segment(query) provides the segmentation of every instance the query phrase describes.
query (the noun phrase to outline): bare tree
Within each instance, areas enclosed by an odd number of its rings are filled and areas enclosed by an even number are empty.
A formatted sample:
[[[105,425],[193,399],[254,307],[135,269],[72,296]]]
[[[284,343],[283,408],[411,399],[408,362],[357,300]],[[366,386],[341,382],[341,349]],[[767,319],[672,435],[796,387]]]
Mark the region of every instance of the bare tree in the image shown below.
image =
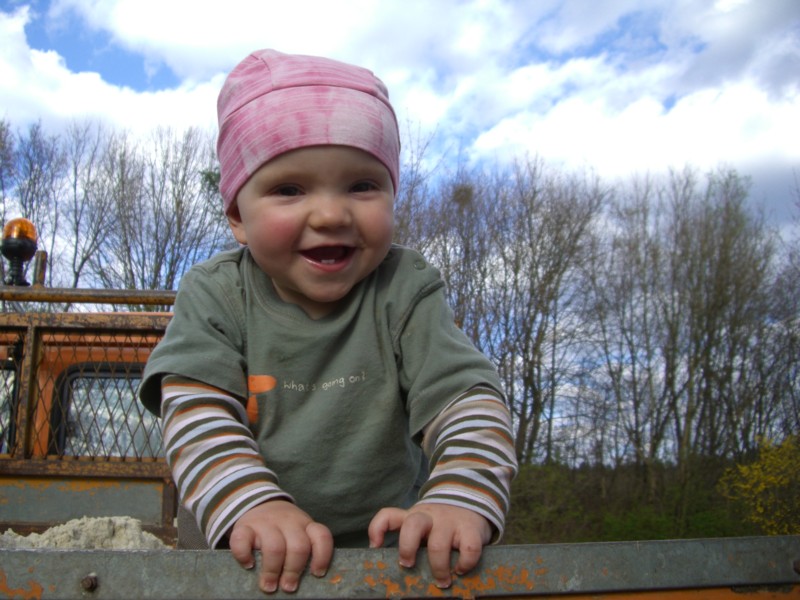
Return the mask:
[[[394,211],[395,229],[395,241],[427,254],[434,240],[439,237],[440,226],[438,216],[432,207],[431,198],[434,194],[434,179],[438,166],[428,166],[428,157],[431,138],[422,138],[418,132],[409,136],[403,147],[399,188],[396,192]]]
[[[5,202],[10,191],[15,173],[15,143],[14,136],[9,123],[3,119],[0,122],[0,192],[3,202],[3,207],[5,211]]]
[[[58,136],[46,134],[40,122],[28,127],[27,134],[19,134],[16,146],[13,185],[16,202],[22,216],[32,221],[37,227],[39,238],[39,248],[48,251],[50,263],[57,259],[59,220],[58,202],[63,191],[65,160],[61,141]]]
[[[191,129],[180,135],[164,129],[155,132],[148,147],[142,148],[123,136],[110,145],[105,171],[107,189],[111,189],[116,223],[103,250],[93,262],[94,273],[106,286],[142,289],[174,289],[183,273],[194,263],[206,258],[230,243],[228,227],[215,191],[205,184],[204,174],[215,166],[210,141],[199,130]]]
[[[719,171],[708,176],[705,189],[699,190],[691,173],[672,174],[668,195],[671,210],[670,245],[666,254],[667,295],[681,300],[677,303],[663,302],[670,352],[668,356],[673,366],[668,396],[673,416],[679,462],[685,462],[691,455],[728,456],[747,451],[765,431],[753,430],[752,412],[760,401],[755,371],[750,368],[762,351],[766,315],[770,313],[768,291],[774,254],[773,238],[761,219],[746,210],[747,182],[733,171]]]
[[[772,331],[770,353],[774,363],[769,365],[773,388],[779,391],[781,401],[775,416],[776,438],[790,436],[800,431],[800,305],[797,300],[800,295],[800,180],[795,173],[794,197],[795,213],[792,223],[792,229],[786,233],[788,239],[784,239],[782,258],[771,297],[774,299],[770,321]]]
[[[66,267],[62,270],[70,279],[63,284],[68,287],[78,287],[85,276],[90,261],[101,249],[107,239],[113,222],[112,199],[103,180],[102,163],[110,136],[98,122],[73,122],[68,126],[64,138],[65,161],[67,166],[65,192],[59,203],[59,208],[64,224],[63,242]]]
[[[14,136],[9,123],[4,119],[0,119],[0,199],[2,199],[2,223],[5,224],[10,217],[9,205],[11,190],[15,176],[15,143]],[[0,261],[0,281],[5,281],[6,271],[5,261]]]
[[[97,186],[95,193],[109,203],[111,214],[114,222],[105,241],[97,252],[91,255],[89,263],[92,276],[101,286],[112,288],[136,288],[136,283],[132,277],[126,277],[130,269],[128,263],[137,258],[132,254],[130,230],[135,228],[135,221],[141,218],[146,207],[142,205],[142,192],[144,173],[144,168],[138,147],[125,134],[115,134],[108,142],[103,158]]]
[[[598,215],[605,195],[596,180],[549,175],[539,160],[529,160],[517,164],[509,176],[497,176],[486,190],[483,202],[492,208],[485,212],[488,230],[475,232],[481,238],[475,246],[483,249],[482,270],[475,272],[482,282],[481,294],[484,326],[480,329],[484,339],[483,347],[499,366],[515,419],[517,454],[523,462],[531,462],[535,459],[551,460],[555,459],[554,426],[559,412],[558,399],[579,367],[576,346],[581,326],[577,319],[578,277],[587,246],[589,228]]]
[[[587,287],[587,321],[596,323],[594,339],[597,358],[602,361],[603,369],[597,369],[594,374],[595,388],[604,392],[597,398],[605,404],[600,414],[613,423],[613,432],[604,431],[605,440],[612,442],[609,448],[601,445],[603,458],[612,452],[615,462],[630,461],[640,468],[651,498],[656,494],[653,469],[656,462],[664,457],[664,440],[670,420],[662,378],[664,364],[661,352],[662,331],[658,304],[662,296],[662,270],[663,250],[657,236],[663,216],[657,205],[657,192],[651,177],[632,181],[628,194],[621,194],[609,209],[605,232],[601,232],[586,275]]]

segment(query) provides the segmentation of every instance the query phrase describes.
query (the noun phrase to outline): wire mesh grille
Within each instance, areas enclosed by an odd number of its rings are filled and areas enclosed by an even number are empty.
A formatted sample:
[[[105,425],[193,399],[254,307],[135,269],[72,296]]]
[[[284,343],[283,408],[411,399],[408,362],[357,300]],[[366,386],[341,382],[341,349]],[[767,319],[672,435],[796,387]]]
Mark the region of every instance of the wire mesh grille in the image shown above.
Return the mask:
[[[136,391],[141,378],[129,365],[111,365],[105,370],[96,365],[87,370],[77,372],[69,377],[69,384],[61,387],[61,403],[67,408],[64,423],[64,434],[54,448],[56,454],[102,457],[154,457],[159,455],[161,450],[161,435],[157,420],[153,415],[142,409],[136,398]]]

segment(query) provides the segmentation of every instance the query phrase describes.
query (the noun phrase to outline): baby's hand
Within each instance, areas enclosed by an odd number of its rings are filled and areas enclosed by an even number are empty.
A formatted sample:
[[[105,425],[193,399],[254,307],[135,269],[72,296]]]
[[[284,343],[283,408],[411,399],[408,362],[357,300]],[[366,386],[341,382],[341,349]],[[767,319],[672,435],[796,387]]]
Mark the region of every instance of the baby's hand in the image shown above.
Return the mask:
[[[290,593],[296,591],[300,577],[311,556],[310,569],[312,574],[321,577],[325,575],[333,555],[333,537],[327,527],[312,520],[310,516],[290,502],[283,500],[272,500],[259,505],[248,511],[234,524],[230,536],[230,548],[235,559],[246,569],[252,569],[255,565],[253,550],[261,550],[262,558],[259,586],[262,591],[269,593],[275,592],[279,585],[284,592]]]
[[[423,540],[427,540],[427,551],[432,574],[438,587],[445,588],[451,586],[450,557],[453,548],[460,553],[454,570],[457,575],[462,575],[473,569],[480,559],[483,546],[491,540],[492,528],[488,520],[474,511],[444,504],[420,503],[407,510],[396,508],[384,508],[373,517],[369,527],[370,547],[381,547],[386,531],[399,530],[399,559],[402,567],[414,567],[417,552]]]

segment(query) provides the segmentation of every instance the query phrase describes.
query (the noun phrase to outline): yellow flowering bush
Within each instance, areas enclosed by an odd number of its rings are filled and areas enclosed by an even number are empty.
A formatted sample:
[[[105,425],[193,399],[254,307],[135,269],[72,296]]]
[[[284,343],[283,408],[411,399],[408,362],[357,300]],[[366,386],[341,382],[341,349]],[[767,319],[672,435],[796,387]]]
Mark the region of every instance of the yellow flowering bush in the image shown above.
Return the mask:
[[[790,535],[800,534],[800,436],[795,435],[787,438],[780,445],[775,445],[766,440],[760,448],[758,457],[753,463],[736,465],[727,470],[721,479],[719,484],[721,493],[729,499],[739,503],[744,507],[746,518],[760,527],[766,535]]]

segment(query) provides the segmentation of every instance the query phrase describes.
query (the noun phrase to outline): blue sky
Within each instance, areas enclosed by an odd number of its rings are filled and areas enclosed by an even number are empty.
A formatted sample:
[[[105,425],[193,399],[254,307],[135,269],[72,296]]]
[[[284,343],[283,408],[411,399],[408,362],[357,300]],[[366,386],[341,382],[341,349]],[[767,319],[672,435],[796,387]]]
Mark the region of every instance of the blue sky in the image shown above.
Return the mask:
[[[56,18],[47,18],[46,13],[38,12],[45,7],[43,3],[31,3],[29,11],[29,18],[24,29],[29,49],[42,52],[55,51],[63,58],[65,68],[71,72],[97,72],[107,84],[118,86],[128,86],[138,91],[153,91],[178,86],[181,80],[164,64],[145,64],[140,53],[128,49],[117,42],[109,30],[88,28],[78,12],[66,11]],[[7,8],[16,6],[15,2],[4,2]]]
[[[433,147],[447,156],[500,163],[533,154],[560,168],[592,170],[610,181],[690,165],[704,171],[725,165],[753,177],[753,196],[777,222],[792,213],[793,189],[800,170],[800,0],[417,0],[224,0],[0,0],[0,116],[19,129],[39,120],[56,129],[71,119],[96,118],[137,134],[159,126],[215,128],[215,99],[226,73],[251,50],[268,46],[287,52],[325,55],[369,67],[386,82],[404,129],[433,137]]]

